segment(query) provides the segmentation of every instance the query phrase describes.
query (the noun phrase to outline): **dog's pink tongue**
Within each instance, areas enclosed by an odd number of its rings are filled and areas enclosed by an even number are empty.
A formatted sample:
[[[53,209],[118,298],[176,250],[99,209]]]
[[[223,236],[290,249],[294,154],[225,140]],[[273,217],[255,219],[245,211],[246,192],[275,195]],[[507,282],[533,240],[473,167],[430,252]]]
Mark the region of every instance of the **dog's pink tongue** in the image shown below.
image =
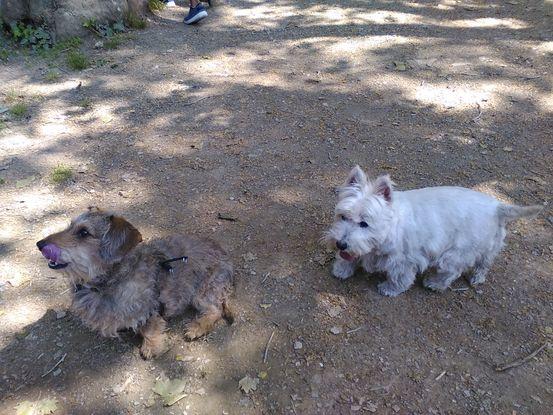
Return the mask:
[[[48,244],[42,248],[41,252],[45,258],[49,260],[54,262],[58,262],[61,252],[60,248],[53,244]]]
[[[339,255],[345,260],[350,261],[354,261],[355,258],[351,255],[348,253],[344,251],[340,251]]]

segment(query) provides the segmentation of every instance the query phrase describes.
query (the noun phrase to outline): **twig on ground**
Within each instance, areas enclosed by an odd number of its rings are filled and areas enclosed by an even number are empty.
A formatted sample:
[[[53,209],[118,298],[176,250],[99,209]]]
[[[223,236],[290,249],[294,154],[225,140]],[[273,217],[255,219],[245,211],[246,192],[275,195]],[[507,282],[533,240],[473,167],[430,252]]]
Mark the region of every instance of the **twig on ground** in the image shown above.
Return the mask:
[[[43,378],[49,374],[50,373],[54,371],[65,359],[67,355],[67,353],[65,353],[55,365],[49,370],[40,376]]]
[[[482,115],[482,111],[481,107],[479,103],[477,103],[478,111],[479,111],[478,115],[474,118],[473,117],[473,122],[476,122]]]
[[[512,368],[517,367],[529,361],[533,358],[548,346],[548,342],[546,342],[540,347],[529,355],[525,357],[505,365],[501,366],[498,366],[494,369],[499,372],[504,371],[505,371]]]
[[[444,371],[440,373],[435,379],[435,381],[437,381],[441,379],[446,373],[446,371]]]
[[[218,213],[218,219],[223,220],[234,222],[238,221],[238,219],[237,218],[230,215],[229,215],[222,213]]]
[[[347,331],[346,334],[351,334],[362,329],[363,327],[364,329],[364,325],[362,325],[354,329]]]
[[[294,403],[292,396],[291,398],[291,404],[292,410],[295,415],[297,415],[297,414]]]
[[[268,272],[264,277],[261,283],[262,284],[265,282],[270,275],[272,273]]]
[[[182,106],[190,106],[201,101],[210,97],[211,96],[204,96],[206,97],[202,97],[194,101],[182,104],[184,105]]]
[[[465,291],[469,290],[469,287],[461,287],[459,288],[453,288],[450,290],[455,291]]]
[[[267,361],[269,347],[273,337],[275,333],[275,331],[273,330],[267,343],[264,353],[263,359],[263,363],[266,363]]]

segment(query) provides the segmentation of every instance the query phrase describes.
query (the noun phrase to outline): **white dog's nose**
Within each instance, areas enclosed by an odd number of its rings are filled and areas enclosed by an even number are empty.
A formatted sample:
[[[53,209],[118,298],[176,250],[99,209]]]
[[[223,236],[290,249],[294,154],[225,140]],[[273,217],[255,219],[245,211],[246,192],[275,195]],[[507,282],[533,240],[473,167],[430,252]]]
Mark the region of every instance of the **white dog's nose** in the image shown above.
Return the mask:
[[[346,250],[348,248],[348,244],[344,241],[337,241],[336,244],[337,248],[341,250]]]

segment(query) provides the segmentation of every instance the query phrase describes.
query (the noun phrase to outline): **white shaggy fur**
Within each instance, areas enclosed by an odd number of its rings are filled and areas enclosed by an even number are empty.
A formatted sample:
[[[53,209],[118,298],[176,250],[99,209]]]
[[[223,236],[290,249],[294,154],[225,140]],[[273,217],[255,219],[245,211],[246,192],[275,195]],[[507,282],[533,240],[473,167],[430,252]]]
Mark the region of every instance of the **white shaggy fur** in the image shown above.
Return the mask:
[[[431,267],[436,269],[436,273],[426,278],[423,283],[425,287],[439,291],[447,289],[462,273],[471,270],[470,283],[474,285],[485,282],[486,274],[503,245],[506,233],[505,226],[508,221],[527,216],[535,216],[541,210],[540,206],[522,207],[504,204],[490,196],[463,187],[437,187],[395,192],[389,176],[380,176],[373,182],[369,181],[360,167],[356,166],[350,173],[344,185],[339,189],[338,202],[335,209],[336,220],[324,237],[329,246],[338,250],[333,267],[333,276],[342,279],[349,278],[359,265],[368,272],[385,272],[387,280],[377,286],[382,295],[395,296],[407,290],[414,283],[416,275]]]

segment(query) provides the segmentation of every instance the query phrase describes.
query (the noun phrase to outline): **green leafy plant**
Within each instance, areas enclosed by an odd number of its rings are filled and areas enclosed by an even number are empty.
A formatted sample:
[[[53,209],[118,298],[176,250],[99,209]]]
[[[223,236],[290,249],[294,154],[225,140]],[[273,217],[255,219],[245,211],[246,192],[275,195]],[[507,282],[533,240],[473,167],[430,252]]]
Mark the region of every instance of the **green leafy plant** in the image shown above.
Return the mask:
[[[71,168],[71,167],[62,164],[58,164],[53,170],[51,175],[51,179],[54,184],[61,184],[66,182],[70,180],[73,176],[73,172]]]
[[[10,25],[10,31],[12,38],[22,46],[29,47],[34,51],[50,49],[53,43],[52,37],[45,26],[34,27],[21,22],[12,22]]]
[[[9,51],[7,49],[3,48],[0,51],[0,60],[3,61],[7,61],[9,56]]]
[[[92,18],[83,22],[83,26],[95,34],[100,37],[108,38],[113,36],[118,33],[122,33],[126,31],[125,26],[123,22],[117,22],[110,26],[109,24],[105,23],[99,23],[96,19]]]
[[[70,51],[67,55],[67,63],[70,68],[74,70],[82,70],[87,68],[90,66],[90,62],[87,56],[82,53],[83,52],[77,51]]]
[[[163,1],[159,0],[148,0],[148,7],[151,12],[156,12],[161,11],[165,8],[165,4]]]

